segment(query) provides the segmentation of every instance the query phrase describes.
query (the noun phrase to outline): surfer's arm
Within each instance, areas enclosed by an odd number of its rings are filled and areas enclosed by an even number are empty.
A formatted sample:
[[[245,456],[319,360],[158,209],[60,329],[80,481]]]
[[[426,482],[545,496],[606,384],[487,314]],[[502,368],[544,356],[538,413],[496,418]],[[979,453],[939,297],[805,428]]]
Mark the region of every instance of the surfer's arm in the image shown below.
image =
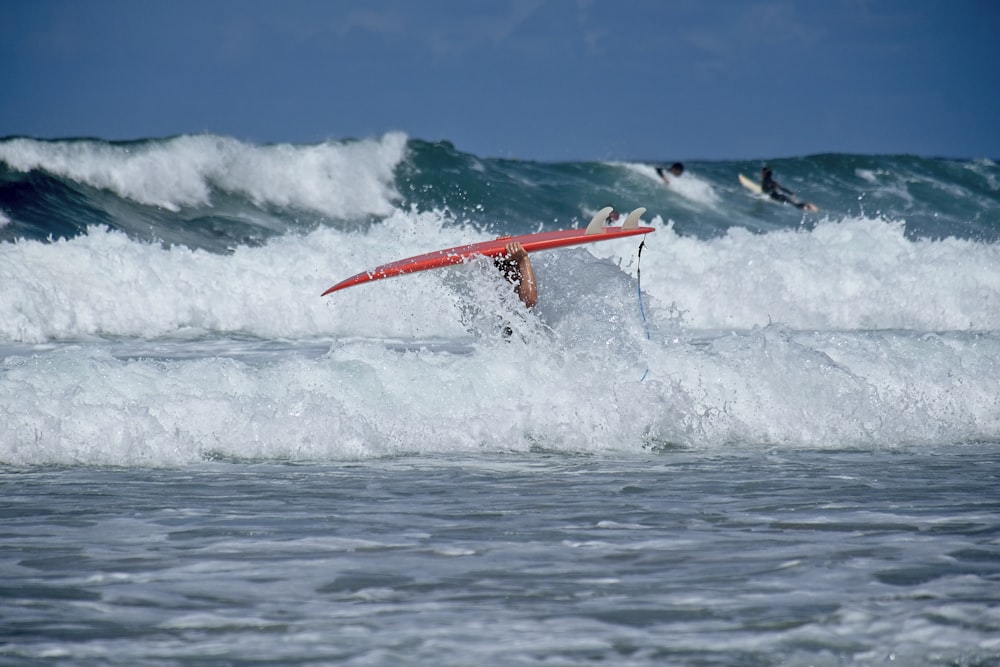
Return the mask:
[[[533,308],[537,302],[537,287],[532,265],[527,252],[518,242],[508,243],[505,249],[509,260],[516,266],[509,277],[514,284],[517,295],[527,308]]]

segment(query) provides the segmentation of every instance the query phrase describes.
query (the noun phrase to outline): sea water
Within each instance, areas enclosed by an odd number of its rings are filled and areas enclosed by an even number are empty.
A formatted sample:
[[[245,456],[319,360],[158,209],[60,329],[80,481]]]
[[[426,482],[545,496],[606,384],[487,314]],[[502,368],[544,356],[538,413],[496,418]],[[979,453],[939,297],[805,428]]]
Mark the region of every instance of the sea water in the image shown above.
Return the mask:
[[[992,161],[899,156],[818,155],[769,161],[779,180],[821,209],[814,215],[754,197],[739,187],[738,173],[755,177],[762,162],[694,162],[666,187],[650,162],[536,163],[468,155],[449,145],[389,134],[376,139],[304,145],[255,145],[210,135],[132,141],[0,139],[0,514],[0,664],[133,665],[283,664],[990,665],[1000,660],[1000,171]],[[486,260],[318,295],[343,278],[400,257],[504,235],[582,226],[607,203],[623,211],[646,206],[647,237],[534,253],[541,302],[528,314]]]

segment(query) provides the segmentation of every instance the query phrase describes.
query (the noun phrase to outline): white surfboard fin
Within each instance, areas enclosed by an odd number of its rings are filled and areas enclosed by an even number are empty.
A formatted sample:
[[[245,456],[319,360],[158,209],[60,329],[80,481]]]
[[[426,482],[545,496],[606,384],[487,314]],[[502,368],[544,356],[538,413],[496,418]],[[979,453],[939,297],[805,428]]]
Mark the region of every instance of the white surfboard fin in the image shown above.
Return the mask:
[[[638,227],[639,220],[645,213],[647,209],[643,207],[640,207],[633,210],[627,217],[622,226],[623,229],[634,229]]]
[[[601,232],[607,219],[613,210],[613,207],[607,206],[596,213],[586,228],[585,234],[596,234]]]

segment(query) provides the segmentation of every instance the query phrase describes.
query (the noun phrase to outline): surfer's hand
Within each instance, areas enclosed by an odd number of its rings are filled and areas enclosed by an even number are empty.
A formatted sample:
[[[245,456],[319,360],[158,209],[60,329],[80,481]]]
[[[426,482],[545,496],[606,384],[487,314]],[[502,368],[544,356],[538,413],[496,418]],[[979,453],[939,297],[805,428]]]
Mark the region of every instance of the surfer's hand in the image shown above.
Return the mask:
[[[537,302],[537,291],[533,269],[527,252],[520,242],[513,241],[504,245],[508,257],[507,262],[512,265],[512,269],[507,273],[507,279],[515,285],[518,296],[527,308],[533,308]]]
[[[507,255],[511,260],[519,261],[527,257],[528,253],[519,242],[510,242],[505,247]]]

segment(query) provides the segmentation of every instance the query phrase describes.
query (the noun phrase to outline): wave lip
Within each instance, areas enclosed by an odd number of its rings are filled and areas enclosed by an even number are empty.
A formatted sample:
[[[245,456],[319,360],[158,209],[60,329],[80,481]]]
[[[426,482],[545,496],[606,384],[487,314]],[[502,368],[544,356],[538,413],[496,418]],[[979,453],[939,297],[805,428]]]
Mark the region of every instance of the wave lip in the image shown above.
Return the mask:
[[[73,191],[82,189],[111,193],[125,203],[137,204],[164,212],[190,216],[190,210],[210,211],[235,196],[243,200],[245,207],[309,211],[339,220],[371,215],[384,216],[391,212],[400,197],[394,186],[394,170],[404,157],[408,138],[399,133],[389,133],[378,139],[305,145],[253,145],[223,136],[193,135],[128,142],[109,142],[87,139],[50,141],[22,138],[0,140],[0,162],[11,172],[25,174],[40,172],[59,179],[55,196],[63,206],[49,211],[53,217],[73,217]],[[103,209],[109,222],[115,219],[119,206],[92,196],[90,204]],[[6,217],[17,217],[18,211],[13,209]]]

